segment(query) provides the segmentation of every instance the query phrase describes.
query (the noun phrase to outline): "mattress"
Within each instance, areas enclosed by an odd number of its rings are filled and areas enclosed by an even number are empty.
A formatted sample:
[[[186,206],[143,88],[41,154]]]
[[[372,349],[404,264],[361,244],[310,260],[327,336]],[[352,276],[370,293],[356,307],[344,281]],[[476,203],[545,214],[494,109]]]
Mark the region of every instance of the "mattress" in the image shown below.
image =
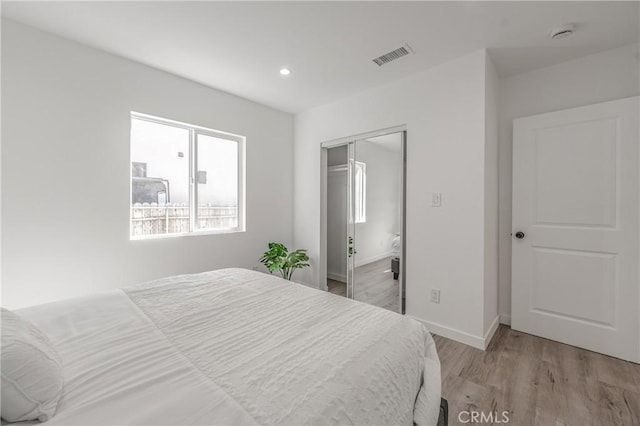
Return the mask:
[[[440,365],[432,338],[420,323],[394,313],[257,272],[240,269],[226,269],[207,273],[171,277],[131,287],[19,310],[19,314],[33,322],[47,334],[60,354],[64,365],[65,383],[64,396],[55,415],[47,425],[242,425],[265,424],[313,425],[344,424],[381,425],[401,424],[436,425],[440,400]]]

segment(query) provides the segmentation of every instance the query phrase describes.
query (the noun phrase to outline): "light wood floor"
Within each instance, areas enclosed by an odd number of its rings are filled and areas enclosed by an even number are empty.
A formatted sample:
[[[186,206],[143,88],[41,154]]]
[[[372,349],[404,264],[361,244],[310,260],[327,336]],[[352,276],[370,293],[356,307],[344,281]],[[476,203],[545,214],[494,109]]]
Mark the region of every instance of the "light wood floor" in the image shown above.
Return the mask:
[[[442,367],[443,395],[449,402],[449,425],[463,424],[457,418],[462,410],[493,412],[509,411],[509,426],[541,425],[546,426],[574,426],[640,425],[640,365],[613,358],[512,330],[506,326],[500,326],[487,350],[483,351],[434,335]],[[469,418],[463,413],[462,421]]]
[[[373,305],[381,307],[395,312],[399,312],[399,280],[394,280],[391,270],[391,258],[387,258],[365,265],[355,268],[354,299]],[[346,283],[329,279],[327,281],[329,292],[346,297]]]

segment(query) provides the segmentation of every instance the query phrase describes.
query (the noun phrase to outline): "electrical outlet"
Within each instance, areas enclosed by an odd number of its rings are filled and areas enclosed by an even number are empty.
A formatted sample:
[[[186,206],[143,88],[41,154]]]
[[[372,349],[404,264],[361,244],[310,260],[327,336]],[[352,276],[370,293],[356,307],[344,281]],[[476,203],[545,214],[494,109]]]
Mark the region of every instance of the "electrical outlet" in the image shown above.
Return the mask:
[[[440,207],[442,202],[441,193],[433,193],[432,196],[432,207]]]
[[[439,304],[440,302],[440,290],[438,289],[431,289],[431,302],[434,303]]]

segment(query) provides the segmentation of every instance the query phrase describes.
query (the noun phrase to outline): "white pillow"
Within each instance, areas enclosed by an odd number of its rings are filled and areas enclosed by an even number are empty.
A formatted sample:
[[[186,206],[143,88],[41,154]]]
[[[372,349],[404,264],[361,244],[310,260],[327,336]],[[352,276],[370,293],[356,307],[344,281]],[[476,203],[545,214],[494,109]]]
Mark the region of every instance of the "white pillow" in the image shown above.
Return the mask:
[[[61,359],[46,336],[32,324],[5,308],[1,308],[1,395],[0,416],[10,422],[33,420],[46,421],[53,417],[58,403],[62,395],[63,387],[63,375]]]

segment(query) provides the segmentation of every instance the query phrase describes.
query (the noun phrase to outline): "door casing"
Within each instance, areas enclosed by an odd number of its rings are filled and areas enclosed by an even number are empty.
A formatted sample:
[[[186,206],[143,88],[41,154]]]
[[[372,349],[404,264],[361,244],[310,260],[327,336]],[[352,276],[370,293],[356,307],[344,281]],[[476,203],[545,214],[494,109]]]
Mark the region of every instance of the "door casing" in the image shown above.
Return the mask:
[[[514,121],[513,183],[512,308],[512,327],[518,330],[640,363],[640,285],[639,280],[640,200],[638,126],[639,97],[629,98],[518,119]]]

